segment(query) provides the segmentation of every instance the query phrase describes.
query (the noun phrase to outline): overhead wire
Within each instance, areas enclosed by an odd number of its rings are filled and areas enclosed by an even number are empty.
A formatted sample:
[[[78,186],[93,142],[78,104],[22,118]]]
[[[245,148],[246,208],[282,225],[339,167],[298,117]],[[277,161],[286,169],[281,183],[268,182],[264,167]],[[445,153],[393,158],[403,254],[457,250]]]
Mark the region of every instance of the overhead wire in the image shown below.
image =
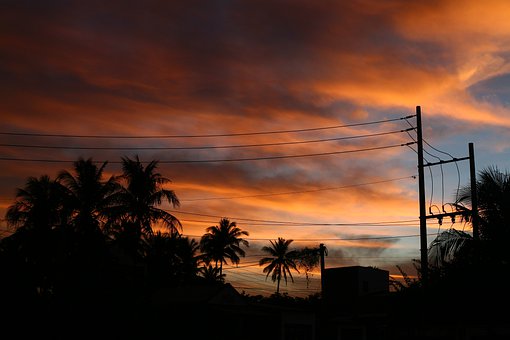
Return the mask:
[[[440,163],[444,161],[441,158],[429,152],[424,148],[423,147],[423,151],[430,156],[438,160],[439,162],[441,177],[441,206],[444,213],[444,203],[445,183],[443,167],[442,163]],[[431,196],[429,207],[429,211],[432,215],[432,198]],[[414,130],[414,128],[410,122],[406,119],[405,121],[411,126],[412,130]],[[411,137],[412,140],[416,142],[416,141],[407,130],[407,134]],[[431,181],[433,181],[432,178],[432,171],[429,166],[429,171],[431,175]],[[425,157],[424,160],[428,163],[430,163]],[[429,145],[430,146],[431,145],[427,143],[427,145]],[[441,213],[441,211],[438,212]]]
[[[82,138],[113,139],[152,139],[175,138],[197,138],[220,137],[250,136],[255,135],[281,134],[286,133],[295,133],[326,130],[350,127],[371,125],[404,120],[415,116],[413,115],[409,115],[411,116],[365,122],[321,127],[311,128],[265,131],[231,133],[213,134],[191,135],[141,135],[137,136],[117,135],[89,135],[67,134],[54,134],[32,133],[12,132],[0,131],[0,135],[19,136],[44,137]]]
[[[445,184],[443,166],[440,162],[439,166],[440,166],[441,180],[441,205],[443,209],[443,213],[444,211],[444,204]],[[441,162],[443,161],[442,159],[430,153],[425,149],[424,148],[424,152],[434,158]],[[431,213],[432,198],[431,196],[431,201],[429,206],[429,210]],[[428,168],[432,178],[432,172],[429,166]],[[427,163],[431,163],[425,158],[424,158]]]
[[[389,221],[365,222],[341,223],[322,223],[306,222],[284,221],[257,219],[237,217],[230,216],[230,219],[234,220],[238,220],[252,222],[260,222],[277,225],[282,224],[290,225],[294,226],[299,225],[331,226],[360,226],[365,225],[369,226],[372,225],[387,224],[391,225],[401,223],[409,223],[419,221],[418,219],[407,220]],[[179,213],[187,215],[218,218],[220,219],[226,217],[226,216],[213,215],[193,212],[176,210],[170,209],[163,209],[166,211],[172,213]]]
[[[380,150],[406,146],[414,144],[414,142],[409,142],[407,143],[397,144],[375,147],[328,152],[306,154],[288,155],[283,155],[259,157],[238,158],[226,159],[208,159],[198,160],[194,159],[184,160],[159,160],[158,163],[165,164],[175,164],[198,163],[234,162],[268,160],[300,158],[322,156],[326,156],[344,154],[360,152]],[[0,161],[9,161],[32,162],[57,163],[74,163],[74,160],[41,159],[6,157],[0,157]],[[97,161],[102,163],[107,162],[113,164],[122,164],[122,161]]]
[[[420,237],[420,234],[413,234],[409,235],[384,236],[366,237],[341,238],[291,238],[295,242],[330,241],[354,241],[375,240],[398,239]],[[242,239],[249,241],[271,241],[276,238],[252,238],[248,237]],[[203,236],[197,235],[182,234],[182,236],[193,238],[200,238]],[[427,236],[434,236],[437,234],[433,233],[434,234],[427,234]]]
[[[294,224],[276,223],[250,222],[249,225],[251,227],[305,227],[309,228],[314,227],[337,226],[341,226],[364,227],[407,227],[416,226],[417,222],[395,223],[383,223],[379,224],[375,223],[367,224],[346,223],[342,224],[330,224],[326,225],[318,223],[310,224]],[[203,220],[183,219],[179,218],[179,221],[183,222],[202,223],[211,225],[219,223],[218,221],[208,220]]]
[[[458,201],[459,197],[460,183],[461,179],[461,175],[459,167],[457,163],[457,161],[454,161],[455,167],[456,165],[458,181],[456,193],[456,202]],[[436,151],[441,153],[447,155],[452,158],[452,160],[455,160],[455,157],[454,157],[449,153],[442,151],[436,148],[431,145],[424,139],[423,141],[430,147]]]
[[[430,174],[431,186],[431,191],[429,203],[429,213],[433,215],[432,208],[436,205],[433,205],[434,189],[434,182],[433,175],[430,165],[428,168]],[[442,189],[443,195],[443,202],[444,200],[444,179],[442,167],[441,168],[441,173],[442,185],[443,191]],[[415,142],[417,142],[412,135],[408,132],[407,133],[411,139]],[[408,146],[411,150],[418,154],[417,150],[416,150],[410,146]],[[423,158],[427,163],[431,163],[424,157]],[[430,155],[425,149],[424,152],[425,152]],[[438,158],[436,156],[432,155],[431,156]],[[405,121],[409,124],[410,124],[407,120]],[[440,211],[438,207],[439,212],[440,214]]]
[[[350,136],[331,138],[307,140],[282,142],[250,144],[217,145],[195,146],[161,147],[104,147],[82,146],[43,145],[16,144],[8,143],[0,143],[0,147],[28,148],[43,149],[83,150],[194,150],[215,149],[238,148],[250,148],[259,147],[278,146],[304,144],[319,143],[354,139],[374,137],[406,132],[412,129],[408,129],[385,132]]]
[[[265,197],[272,196],[296,194],[316,192],[322,191],[337,190],[356,187],[385,183],[412,178],[415,179],[417,175],[408,176],[377,181],[347,185],[343,186],[312,189],[307,190],[293,191],[274,193],[259,194],[249,195],[233,196],[229,197],[218,197],[200,198],[184,199],[180,199],[181,202],[199,201],[214,200],[222,200],[237,199],[248,198]]]
[[[293,155],[249,158],[218,160],[184,160],[160,161],[160,163],[171,163],[208,162],[231,161],[239,161],[282,158],[301,157],[327,155],[374,150],[378,150],[386,148],[401,146],[408,146],[414,143],[403,144],[386,146],[352,150],[339,151],[335,152],[299,155]],[[357,126],[373,124],[384,122],[395,121],[408,118],[413,116],[401,118],[354,124],[318,128],[291,130],[271,131],[230,134],[200,135],[203,137],[244,135],[297,132],[323,130],[351,126]],[[29,136],[61,137],[106,138],[107,136],[62,135],[52,134],[0,133],[0,134]],[[4,157],[0,157],[0,160],[38,161],[47,162],[73,162],[75,161],[59,160],[33,159],[20,159]],[[372,226],[378,223],[350,223],[342,224],[320,223],[307,224],[310,225],[361,225]],[[303,223],[276,221],[266,221],[260,220],[257,222],[281,224],[286,223],[292,225],[305,225]],[[337,188],[322,188],[307,191],[310,192],[324,190],[332,190]],[[388,222],[381,222],[391,225],[396,225],[402,221],[390,221]],[[138,136],[136,137],[151,138],[161,137],[163,136]],[[182,137],[199,137],[199,135],[183,135]],[[108,136],[114,138],[119,137],[131,137],[133,136]],[[168,135],[163,137],[178,137]],[[243,220],[256,221],[256,220],[243,219]],[[290,194],[288,193],[275,193],[278,194]],[[109,162],[112,163],[122,163],[120,162]],[[402,129],[400,132],[407,131]],[[263,194],[266,195],[275,195],[273,194]],[[403,221],[407,223],[412,221]],[[186,213],[180,211],[178,213]],[[386,181],[380,181],[381,183]]]
[[[441,150],[431,145],[426,139],[422,139],[425,144],[435,151],[448,156],[455,162],[453,162],[456,168],[457,174],[457,181],[456,198],[456,202],[458,201],[459,197],[460,184],[461,180],[461,175],[459,167],[457,163],[456,158],[449,153]],[[443,169],[442,164],[439,164],[441,168],[442,178],[442,209],[444,213],[444,188]],[[434,155],[433,155],[424,149],[424,153],[425,152],[435,158],[441,162],[445,161],[438,157]],[[406,121],[409,126],[415,130],[415,129],[411,123],[409,122],[407,118],[403,119]],[[409,135],[410,135],[408,131],[407,133]]]
[[[362,183],[352,184],[341,186],[320,188],[304,190],[270,193],[261,194],[245,195],[234,196],[226,197],[214,197],[200,198],[178,199],[182,202],[204,201],[213,200],[224,200],[237,199],[250,198],[265,197],[285,195],[292,195],[304,193],[318,192],[323,191],[338,190],[363,186],[379,184],[402,180],[407,179],[415,179],[417,175],[409,175],[409,176],[387,179],[376,181]],[[0,201],[8,201],[12,200],[12,198],[0,197]]]
[[[429,204],[429,212],[432,206],[434,190],[434,183],[432,171],[429,166],[428,169],[430,174],[431,182],[431,192]],[[409,148],[417,154],[418,154],[417,150],[410,146],[408,146]],[[425,161],[428,163],[428,162],[424,156]]]

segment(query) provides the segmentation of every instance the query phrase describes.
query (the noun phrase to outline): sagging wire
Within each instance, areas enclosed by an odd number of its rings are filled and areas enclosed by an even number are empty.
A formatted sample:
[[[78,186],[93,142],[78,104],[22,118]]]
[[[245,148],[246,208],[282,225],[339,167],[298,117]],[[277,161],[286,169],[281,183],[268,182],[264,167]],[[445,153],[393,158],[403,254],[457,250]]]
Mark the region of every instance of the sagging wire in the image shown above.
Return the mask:
[[[423,142],[432,149],[442,154],[449,156],[454,162],[456,168],[457,174],[457,186],[455,196],[455,204],[457,204],[459,200],[459,195],[461,183],[461,174],[460,169],[454,156],[447,152],[441,150],[431,145],[427,140],[423,139]],[[445,209],[445,205],[452,205],[449,203],[444,203],[444,176],[442,164],[439,164],[440,166],[442,178],[442,212],[446,213]],[[440,161],[445,161],[440,158],[428,152],[424,149],[424,152]],[[405,120],[408,125],[414,130],[416,129],[406,118]],[[455,206],[455,210],[458,211],[458,210]]]
[[[458,183],[456,193],[456,202],[458,202],[459,198],[461,176],[459,167],[456,160],[454,163],[456,167],[458,179]],[[446,155],[452,158],[452,160],[455,160],[455,157],[454,157],[449,153],[442,151],[436,148],[431,145],[425,140],[423,140],[427,145],[436,151]]]
[[[427,167],[429,171],[431,180],[431,193],[429,203],[429,214],[434,215],[432,211],[432,207],[436,207],[441,214],[441,210],[437,206],[432,204],[433,200],[434,192],[434,185],[433,174],[430,166],[428,167]],[[444,178],[442,169],[441,167],[442,189],[442,198],[444,201]],[[412,140],[416,143],[416,141],[412,135],[407,131],[406,132]],[[413,148],[409,145],[406,145],[417,154],[419,153]],[[442,224],[442,219],[438,219],[439,226],[440,225]],[[427,163],[431,163],[424,157],[423,158]],[[426,152],[428,154],[436,158],[438,158],[437,157]],[[406,120],[406,122],[410,123]]]
[[[456,167],[458,180],[456,192],[456,200],[454,201],[458,202],[459,198],[461,175],[459,167],[457,163],[457,161],[454,162],[454,163]],[[429,143],[424,139],[422,139],[424,143],[437,152],[441,153],[448,156],[452,158],[453,161],[456,158],[449,153],[436,148]],[[417,129],[407,120],[409,119],[405,118],[404,119],[413,129]]]
[[[441,201],[442,211],[445,212],[444,207],[445,203],[444,202],[445,185],[444,180],[444,173],[442,164],[438,164],[440,165],[441,179]],[[440,162],[443,162],[444,160],[437,156],[429,152],[425,149],[423,151],[430,156],[436,159]],[[406,119],[405,120],[408,124],[413,130],[415,129],[410,122]],[[412,140],[416,142],[416,140],[412,137],[408,131],[406,131],[409,136]],[[428,146],[437,151],[437,150],[424,140],[423,140]],[[429,208],[429,212],[431,210],[430,206]],[[460,176],[459,179],[460,181]]]
[[[438,209],[439,213],[440,211],[440,210],[436,205],[432,205],[433,198],[434,192],[434,183],[432,171],[430,167],[428,167],[429,173],[430,173],[431,183],[431,193],[429,203],[429,213],[433,215],[432,208],[434,206]],[[410,149],[416,153],[418,153],[416,150],[409,145],[407,145]],[[429,163],[427,159],[424,156],[424,160],[428,163]],[[442,220],[438,222],[442,224]]]

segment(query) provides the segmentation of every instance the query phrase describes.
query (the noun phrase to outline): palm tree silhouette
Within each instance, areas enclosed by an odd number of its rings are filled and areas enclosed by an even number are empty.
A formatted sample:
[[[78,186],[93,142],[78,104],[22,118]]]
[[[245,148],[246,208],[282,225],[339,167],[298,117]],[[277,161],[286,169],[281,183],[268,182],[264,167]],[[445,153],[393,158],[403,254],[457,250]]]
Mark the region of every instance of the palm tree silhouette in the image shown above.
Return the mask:
[[[132,159],[125,157],[122,161],[123,175],[120,177],[125,180],[126,186],[122,189],[117,198],[118,204],[115,214],[119,220],[120,230],[117,230],[117,238],[124,238],[133,247],[139,248],[141,242],[153,234],[153,224],[160,223],[172,233],[178,233],[182,228],[180,221],[173,215],[159,207],[164,201],[168,201],[171,206],[176,207],[180,204],[178,199],[173,190],[165,189],[163,186],[171,181],[167,178],[163,177],[160,173],[156,172],[158,161],[150,161],[145,167],[138,158]]]
[[[479,172],[479,178],[476,182],[476,188],[478,200],[479,227],[481,239],[496,241],[506,239],[510,236],[510,228],[507,227],[510,223],[510,174],[506,171],[501,171],[495,166],[489,166]],[[471,189],[469,185],[461,189],[457,203],[471,205]]]
[[[506,294],[506,289],[502,287],[498,288],[497,281],[485,279],[494,272],[506,272],[510,261],[510,256],[507,250],[506,241],[510,235],[510,173],[501,171],[495,165],[479,171],[476,183],[476,192],[478,199],[478,209],[480,240],[475,240],[469,233],[452,229],[444,231],[437,236],[431,243],[428,249],[429,264],[431,265],[430,280],[429,284],[436,284],[439,290],[446,292],[448,287],[456,290],[456,294],[463,295],[457,287],[461,286],[466,292],[471,290],[482,291],[486,290],[496,294]],[[459,190],[455,206],[457,210],[463,212],[462,218],[468,223],[471,219],[471,186],[464,186]]]
[[[45,175],[38,178],[32,177],[28,178],[24,188],[18,189],[15,203],[9,207],[6,216],[7,225],[16,228],[16,232],[2,245],[8,245],[11,253],[17,264],[15,271],[17,276],[25,277],[23,285],[29,287],[34,295],[49,295],[53,290],[56,272],[56,265],[62,258],[60,251],[61,244],[59,240],[60,236],[67,234],[68,211],[65,207],[63,188],[58,182]]]
[[[428,264],[434,269],[438,269],[443,267],[448,264],[458,260],[459,255],[466,251],[468,248],[473,246],[473,240],[472,236],[465,232],[451,228],[440,233],[436,237],[430,244],[428,248]]]
[[[67,223],[67,215],[63,198],[63,189],[59,182],[51,179],[46,174],[39,178],[29,177],[23,189],[18,189],[15,203],[9,207],[6,216],[6,220],[9,225],[18,229],[35,230],[41,231],[54,229]]]
[[[204,258],[207,263],[214,261],[217,269],[219,263],[220,276],[223,274],[222,269],[223,263],[227,264],[227,259],[231,261],[232,264],[237,264],[241,261],[239,256],[245,257],[245,252],[240,245],[249,246],[249,242],[241,237],[244,235],[249,236],[248,231],[244,231],[237,227],[236,222],[230,220],[226,218],[222,218],[217,226],[211,226],[206,229],[207,233],[202,236],[200,243],[200,249],[204,254]]]
[[[61,171],[57,178],[67,190],[67,195],[66,199],[73,210],[73,223],[76,230],[82,234],[101,234],[101,228],[108,222],[108,209],[114,205],[114,198],[120,187],[115,177],[111,176],[108,180],[104,181],[102,179],[105,167],[107,163],[106,161],[99,167],[93,163],[91,159],[85,160],[81,158],[74,163],[74,174],[66,170]]]
[[[260,266],[268,264],[263,270],[263,273],[267,273],[266,278],[271,274],[272,274],[271,278],[273,282],[277,281],[277,285],[276,294],[279,295],[280,283],[282,276],[287,284],[287,273],[293,283],[294,281],[290,269],[293,269],[299,273],[296,262],[295,262],[298,255],[297,251],[290,251],[289,246],[294,240],[286,240],[280,237],[274,241],[270,240],[271,246],[263,246],[262,251],[272,256],[263,258],[259,262]]]
[[[199,273],[201,277],[205,279],[206,282],[211,283],[224,282],[224,280],[225,274],[220,274],[220,268],[216,267],[212,267],[214,266],[210,265],[205,265],[199,269]]]
[[[197,255],[199,246],[195,240],[176,233],[164,233],[157,231],[148,238],[147,243],[145,260],[148,266],[149,271],[149,275],[153,285],[159,286],[171,284],[176,284],[189,282],[196,278],[199,270],[200,255]]]
[[[199,249],[199,243],[195,239],[179,235],[178,241],[178,245],[176,255],[179,260],[179,272],[182,280],[186,282],[186,281],[190,281],[197,277],[199,270],[199,266],[202,261],[202,255],[198,255]]]

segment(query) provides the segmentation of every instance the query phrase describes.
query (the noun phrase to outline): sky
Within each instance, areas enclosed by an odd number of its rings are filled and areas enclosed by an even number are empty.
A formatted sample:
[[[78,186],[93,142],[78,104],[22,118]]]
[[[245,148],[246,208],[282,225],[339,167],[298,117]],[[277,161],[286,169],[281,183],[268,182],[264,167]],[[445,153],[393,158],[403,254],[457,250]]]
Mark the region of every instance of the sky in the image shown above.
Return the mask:
[[[326,267],[353,265],[374,266],[399,276],[397,264],[412,271],[412,260],[420,257],[417,159],[415,138],[415,107],[421,106],[426,163],[468,156],[468,143],[474,143],[476,170],[494,165],[503,170],[510,168],[510,107],[510,3],[506,1],[429,1],[425,2],[360,0],[342,1],[0,1],[0,213],[2,217],[29,176],[56,176],[61,169],[72,170],[72,162],[80,157],[107,162],[106,175],[119,174],[121,157],[138,157],[143,161],[159,160],[158,170],[172,181],[169,186],[182,202],[179,208],[165,207],[183,222],[183,234],[199,238],[208,226],[216,224],[225,216],[249,233],[250,248],[238,268],[227,269],[227,280],[248,293],[271,293],[275,286],[256,263],[262,254],[260,248],[278,237],[294,240],[294,247],[327,245]],[[427,208],[434,213],[455,200],[457,188],[469,184],[469,163],[462,161],[429,167],[425,172]],[[308,289],[302,274],[282,289],[293,294],[307,294],[318,289],[318,273]],[[470,231],[469,224],[428,221],[429,242],[441,230],[455,228]]]

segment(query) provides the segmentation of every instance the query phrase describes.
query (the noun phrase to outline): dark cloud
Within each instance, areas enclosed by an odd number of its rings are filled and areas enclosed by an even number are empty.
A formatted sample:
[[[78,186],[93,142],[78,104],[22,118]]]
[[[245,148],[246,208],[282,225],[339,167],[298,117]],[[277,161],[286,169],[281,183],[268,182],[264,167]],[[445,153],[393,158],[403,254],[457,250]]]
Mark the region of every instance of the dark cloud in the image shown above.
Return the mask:
[[[509,107],[510,105],[510,73],[506,73],[481,81],[470,86],[468,89],[469,92],[473,97],[482,102],[486,102],[498,104],[502,106]]]

